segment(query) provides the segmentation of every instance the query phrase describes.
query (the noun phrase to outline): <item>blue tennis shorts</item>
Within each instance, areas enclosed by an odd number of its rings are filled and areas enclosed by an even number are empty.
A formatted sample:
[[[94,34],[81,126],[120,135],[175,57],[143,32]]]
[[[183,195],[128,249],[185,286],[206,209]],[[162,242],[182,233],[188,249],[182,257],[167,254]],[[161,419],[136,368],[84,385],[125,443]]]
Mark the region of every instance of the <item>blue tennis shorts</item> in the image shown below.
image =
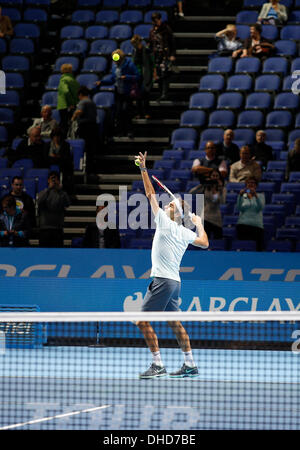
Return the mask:
[[[142,306],[142,311],[179,311],[179,306],[178,302],[180,291],[180,287],[181,283],[175,280],[164,278],[158,277],[154,277],[147,290]]]

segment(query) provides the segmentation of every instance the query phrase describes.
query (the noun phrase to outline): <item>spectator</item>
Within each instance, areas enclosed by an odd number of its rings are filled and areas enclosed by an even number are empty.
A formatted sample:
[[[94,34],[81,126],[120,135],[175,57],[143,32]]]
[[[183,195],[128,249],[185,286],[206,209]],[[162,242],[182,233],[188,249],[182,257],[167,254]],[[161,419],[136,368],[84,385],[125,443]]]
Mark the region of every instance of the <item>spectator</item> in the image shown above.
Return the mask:
[[[68,194],[62,190],[59,179],[59,174],[56,172],[50,172],[48,179],[48,188],[47,188],[38,194],[38,209],[40,230],[39,243],[40,247],[63,247],[64,243],[64,232],[63,232],[65,208],[70,207],[70,200]]]
[[[265,143],[266,133],[262,130],[260,130],[256,132],[256,142],[251,149],[251,152],[257,161],[261,162],[262,171],[263,170],[265,170],[267,166],[268,161],[273,160],[273,148]]]
[[[209,176],[213,169],[219,169],[223,178],[227,177],[227,170],[226,165],[223,159],[216,155],[216,144],[212,141],[207,141],[205,148],[206,157],[200,159],[196,158],[193,162],[191,172],[199,178],[200,183],[204,183]]]
[[[104,219],[105,225],[105,229],[98,229],[96,222],[87,225],[83,241],[83,247],[88,248],[120,248],[120,237],[118,229],[117,229],[110,225],[107,221],[108,216],[106,215]],[[108,205],[99,205],[97,200],[96,205],[96,215]]]
[[[139,96],[136,100],[138,114],[136,118],[143,118],[149,119],[150,117],[149,110],[150,94],[153,84],[153,75],[154,65],[153,56],[149,48],[143,44],[142,37],[136,34],[132,37],[131,42],[134,48],[133,57],[133,61],[137,68],[140,74],[141,78],[140,80],[141,92]]]
[[[60,127],[56,127],[51,133],[51,141],[47,145],[46,155],[47,167],[51,167],[53,165],[57,165],[62,173],[63,175],[63,188],[67,191],[69,195],[73,195],[74,191],[73,168],[73,159],[71,154],[70,147],[69,143],[64,139],[63,131]]]
[[[243,49],[239,49],[233,52],[232,57],[236,58],[237,57],[257,57],[261,59],[264,59],[272,55],[272,53],[275,47],[270,41],[266,39],[261,37],[262,28],[260,24],[255,24],[250,26],[250,37],[245,40]]]
[[[250,177],[255,178],[257,182],[260,181],[262,174],[260,165],[255,161],[251,157],[251,152],[249,146],[245,146],[241,147],[240,152],[240,160],[231,165],[230,170],[229,182],[242,182],[246,181]]]
[[[50,138],[50,135],[53,129],[58,126],[58,122],[52,117],[52,107],[49,105],[44,105],[41,110],[41,118],[34,119],[33,125],[28,130],[28,131],[33,127],[40,127],[41,129],[41,137],[44,138]]]
[[[2,7],[0,7],[0,38],[8,38],[12,37],[14,32],[11,20],[8,16],[3,16],[2,13]]]
[[[86,168],[88,173],[94,173],[94,158],[96,154],[100,144],[99,137],[99,131],[97,123],[97,109],[96,105],[93,100],[89,96],[89,90],[85,86],[81,86],[78,91],[79,102],[75,111],[72,117],[72,122],[76,121],[78,125],[77,136],[85,141],[85,146],[87,158],[87,163]]]
[[[24,138],[18,145],[15,151],[9,151],[9,159],[11,163],[21,159],[31,159],[35,168],[41,168],[46,167],[45,154],[46,146],[45,142],[41,138],[41,127],[31,127],[28,132],[28,138]]]
[[[238,146],[233,142],[234,137],[234,133],[232,129],[228,129],[224,131],[223,140],[223,142],[216,145],[217,152],[217,156],[223,157],[226,161],[230,165],[239,160],[239,155],[240,151]]]
[[[63,130],[64,135],[66,136],[68,131],[69,123],[70,119],[78,101],[78,90],[80,86],[73,73],[72,74],[73,68],[71,64],[63,64],[61,67],[61,76],[58,87],[57,108],[60,114],[60,125]]]
[[[23,177],[19,176],[16,176],[12,178],[10,195],[15,199],[17,208],[21,211],[26,212],[31,228],[35,228],[36,226],[35,207],[34,202],[31,196],[27,194],[24,190],[24,184]]]
[[[289,151],[287,161],[285,176],[287,181],[289,178],[290,172],[299,171],[300,171],[300,138],[297,138],[294,143],[294,147],[293,149]]]
[[[283,25],[287,20],[288,18],[287,9],[284,5],[280,5],[279,2],[281,0],[271,0],[270,2],[263,4],[263,5],[258,17],[258,21],[263,24],[279,25]]]
[[[179,17],[183,18],[184,16],[183,8],[183,4],[182,0],[177,0],[177,13]]]
[[[154,70],[154,79],[158,81],[160,92],[160,96],[158,100],[166,100],[167,98],[169,87],[169,80],[171,72],[171,66],[175,60],[175,55],[176,51],[175,46],[175,41],[172,30],[166,22],[162,22],[161,15],[158,11],[152,14],[152,19],[153,27],[150,31],[149,42],[151,51],[153,52],[155,69]]]
[[[226,197],[226,189],[224,186],[224,182],[220,173],[217,169],[213,169],[204,183],[204,185],[200,185],[192,189],[191,189],[189,193],[194,194],[200,193],[204,194],[204,228],[209,238],[221,239],[223,235],[222,226],[222,217],[220,208],[220,204],[224,204]]]
[[[242,48],[243,44],[241,40],[237,37],[237,31],[236,26],[232,24],[227,24],[226,28],[216,33],[215,37],[217,41],[217,56],[232,56],[232,53],[237,50]]]
[[[3,247],[25,247],[30,245],[28,240],[30,229],[30,225],[27,214],[26,212],[19,209],[16,204],[16,200],[14,196],[8,194],[2,198],[1,202],[2,210],[0,216],[0,245]]]
[[[262,251],[264,247],[264,238],[263,215],[263,209],[265,205],[265,198],[263,193],[256,193],[257,185],[257,180],[251,176],[245,181],[246,187],[240,191],[237,201],[237,208],[239,212],[239,216],[237,224],[237,238],[241,240],[254,240],[256,243],[256,247],[257,251]]]
[[[111,75],[96,83],[98,86],[102,84],[109,84],[107,85],[115,84],[115,123],[116,133],[121,136],[132,136],[131,126],[132,112],[132,102],[131,93],[133,88],[139,83],[140,75],[138,70],[134,63],[130,59],[125,57],[125,54],[122,50],[118,49],[112,52],[112,58],[117,58],[113,55],[118,55],[119,59],[113,62]]]

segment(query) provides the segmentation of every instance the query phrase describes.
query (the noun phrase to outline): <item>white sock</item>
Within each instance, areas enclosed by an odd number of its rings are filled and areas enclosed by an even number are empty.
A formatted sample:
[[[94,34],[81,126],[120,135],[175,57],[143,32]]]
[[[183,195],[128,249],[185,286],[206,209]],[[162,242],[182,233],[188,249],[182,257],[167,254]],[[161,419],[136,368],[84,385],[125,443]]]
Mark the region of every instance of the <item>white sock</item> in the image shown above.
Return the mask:
[[[152,353],[153,359],[153,363],[157,365],[158,366],[163,367],[163,363],[162,363],[160,351],[156,352],[154,352]]]
[[[196,366],[194,360],[193,361],[192,351],[188,351],[190,352],[183,352],[184,354],[184,361],[186,365],[190,367],[194,367]]]

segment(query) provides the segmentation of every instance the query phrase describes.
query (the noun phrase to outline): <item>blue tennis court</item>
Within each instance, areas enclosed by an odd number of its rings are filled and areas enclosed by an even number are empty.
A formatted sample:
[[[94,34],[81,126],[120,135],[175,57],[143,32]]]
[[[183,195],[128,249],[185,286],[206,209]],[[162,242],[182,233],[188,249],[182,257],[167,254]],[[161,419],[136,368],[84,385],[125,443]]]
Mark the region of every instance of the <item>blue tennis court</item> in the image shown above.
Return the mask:
[[[262,429],[300,430],[300,354],[289,351],[196,349],[192,352],[199,369],[199,378],[172,379],[168,377],[157,379],[141,380],[137,377],[151,362],[151,356],[147,348],[121,347],[110,347],[55,346],[29,349],[8,348],[0,357],[0,425],[0,429],[83,430],[141,430]],[[166,368],[170,372],[182,366],[181,350],[174,348],[162,348],[161,352]]]

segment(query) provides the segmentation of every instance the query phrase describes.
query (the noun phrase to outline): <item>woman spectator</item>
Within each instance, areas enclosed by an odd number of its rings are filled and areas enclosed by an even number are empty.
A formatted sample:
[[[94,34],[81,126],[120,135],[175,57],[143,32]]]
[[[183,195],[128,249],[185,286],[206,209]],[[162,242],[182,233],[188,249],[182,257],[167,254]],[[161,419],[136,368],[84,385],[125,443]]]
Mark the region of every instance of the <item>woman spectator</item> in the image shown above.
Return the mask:
[[[257,251],[262,251],[264,247],[264,238],[263,215],[263,211],[265,204],[265,197],[263,193],[256,193],[257,183],[256,179],[252,177],[247,179],[245,183],[246,187],[240,191],[237,201],[237,208],[239,212],[239,216],[237,224],[237,238],[241,240],[254,240],[256,243],[256,247]]]
[[[61,76],[58,87],[57,108],[60,114],[60,125],[62,129],[65,137],[67,135],[69,124],[70,119],[78,101],[78,90],[80,86],[73,73],[72,74],[73,68],[71,64],[63,64],[61,67]]]
[[[141,77],[139,85],[140,85],[141,90],[140,94],[136,100],[138,115],[136,118],[141,118],[145,117],[146,119],[150,118],[149,110],[150,94],[153,84],[153,77],[154,63],[153,56],[149,48],[143,44],[142,37],[136,34],[132,37],[131,42],[134,48],[133,57],[133,61],[140,73]]]
[[[232,53],[237,50],[242,48],[243,44],[241,40],[237,37],[237,31],[236,26],[232,24],[227,24],[226,28],[216,33],[215,37],[217,41],[217,49],[218,47],[217,56],[232,56]]]
[[[240,58],[247,57],[256,57],[262,59],[269,57],[272,53],[274,49],[274,45],[266,39],[261,37],[262,29],[261,24],[255,24],[250,26],[250,37],[245,40],[243,49],[239,49],[233,52],[232,55],[233,58],[242,57]]]
[[[27,213],[19,209],[16,205],[16,201],[15,197],[9,194],[3,197],[1,201],[2,210],[0,216],[0,246],[5,247],[24,247],[29,246],[28,238],[30,229],[30,225]]]
[[[286,6],[278,4],[280,0],[271,0],[270,2],[263,4],[263,5],[258,17],[258,22],[265,24],[278,25],[282,25],[287,21],[288,17]]]

